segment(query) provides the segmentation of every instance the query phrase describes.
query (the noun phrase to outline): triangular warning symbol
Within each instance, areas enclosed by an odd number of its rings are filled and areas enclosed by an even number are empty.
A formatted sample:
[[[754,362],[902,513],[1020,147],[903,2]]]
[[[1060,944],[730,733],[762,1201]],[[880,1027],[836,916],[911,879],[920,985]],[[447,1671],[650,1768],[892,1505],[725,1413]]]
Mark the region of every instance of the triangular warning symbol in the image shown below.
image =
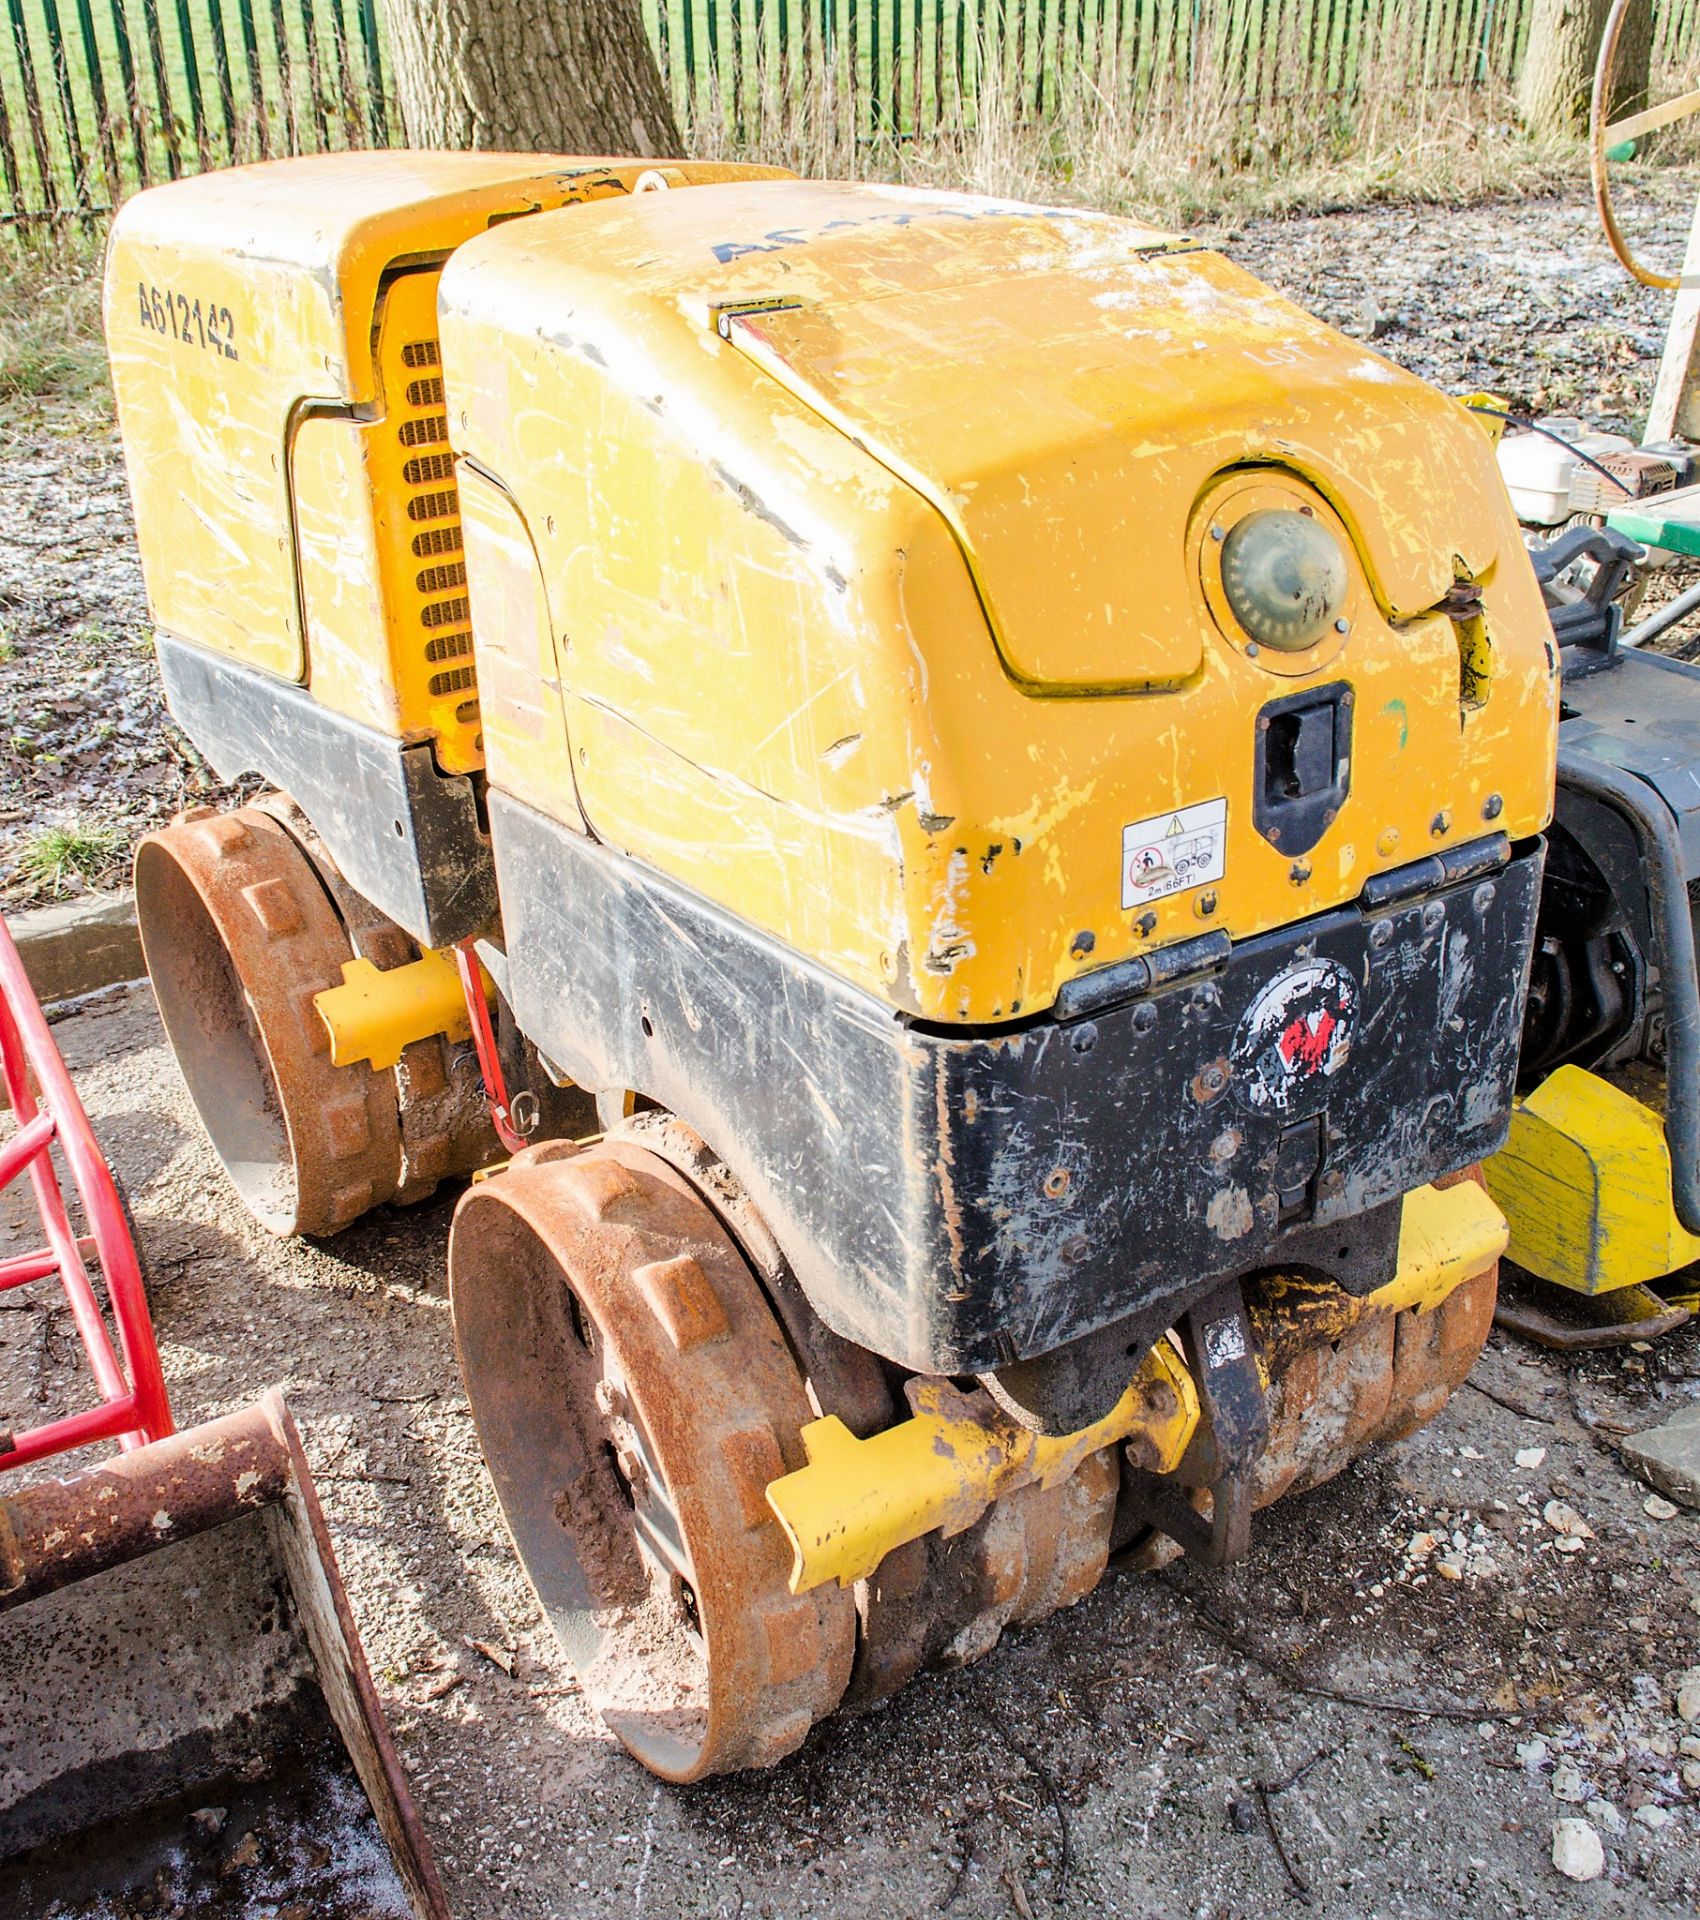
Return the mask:
[[[1182,834],[1185,830],[1180,815],[1176,813],[1166,831],[1165,837],[1171,837]]]

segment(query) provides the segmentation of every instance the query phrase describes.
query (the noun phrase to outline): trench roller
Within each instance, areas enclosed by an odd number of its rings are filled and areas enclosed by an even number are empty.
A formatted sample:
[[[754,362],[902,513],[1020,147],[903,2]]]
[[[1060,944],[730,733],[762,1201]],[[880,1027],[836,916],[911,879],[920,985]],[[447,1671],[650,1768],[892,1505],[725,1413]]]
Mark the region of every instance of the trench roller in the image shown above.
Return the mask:
[[[113,1912],[113,1903],[167,1895],[187,1909],[216,1894],[314,1910],[447,1920],[448,1909],[373,1686],[297,1431],[279,1393],[187,1430],[175,1432],[127,1211],[2,922],[0,926],[0,1065],[13,1124],[0,1145],[0,1217],[19,1225],[32,1201],[43,1245],[0,1261],[0,1291],[57,1282],[76,1327],[94,1392],[92,1405],[0,1436],[0,1911],[19,1920]],[[44,1478],[47,1462],[112,1442],[118,1451],[68,1478]]]
[[[1191,238],[1083,211],[689,163],[394,153],[310,158],[168,184],[125,203],[107,257],[107,339],[165,692],[176,719],[224,778],[255,774],[272,790],[236,810],[190,814],[142,843],[135,873],[144,946],[171,1045],[240,1200],[274,1232],[322,1234],[466,1176],[449,1241],[449,1303],[470,1412],[516,1551],[590,1705],[643,1764],[670,1782],[783,1762],[829,1714],[864,1709],[1079,1601],[1129,1556],[1225,1563],[1249,1551],[1257,1511],[1435,1416],[1487,1337],[1505,1222],[1471,1170],[1505,1142],[1542,868],[1558,697],[1545,612],[1485,440],[1450,400],[1321,325]],[[149,289],[182,283],[230,307],[238,354],[202,361],[157,328]]]

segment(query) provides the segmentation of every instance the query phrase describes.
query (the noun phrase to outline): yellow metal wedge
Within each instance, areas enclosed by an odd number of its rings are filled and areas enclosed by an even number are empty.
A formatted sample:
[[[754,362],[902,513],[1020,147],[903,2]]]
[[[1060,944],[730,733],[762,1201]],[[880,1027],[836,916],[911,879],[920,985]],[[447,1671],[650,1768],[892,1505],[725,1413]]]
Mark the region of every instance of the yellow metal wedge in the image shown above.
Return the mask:
[[[1442,1189],[1428,1184],[1404,1196],[1397,1271],[1394,1279],[1365,1298],[1363,1308],[1393,1312],[1428,1309],[1440,1304],[1461,1284],[1480,1275],[1507,1250],[1509,1231],[1506,1219],[1495,1199],[1472,1179]]]
[[[1541,1278],[1587,1295],[1653,1281],[1700,1259],[1700,1239],[1684,1230],[1673,1209],[1669,1156],[1660,1115],[1605,1080],[1576,1066],[1560,1067],[1514,1111],[1507,1147],[1483,1165],[1488,1187],[1510,1222],[1509,1258]]]

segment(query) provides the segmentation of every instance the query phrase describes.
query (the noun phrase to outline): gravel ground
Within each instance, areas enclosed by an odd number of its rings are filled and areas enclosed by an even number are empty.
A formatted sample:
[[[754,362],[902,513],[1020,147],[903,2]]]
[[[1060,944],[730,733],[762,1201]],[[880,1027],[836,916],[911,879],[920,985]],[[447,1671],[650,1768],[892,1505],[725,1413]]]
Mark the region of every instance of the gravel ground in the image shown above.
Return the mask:
[[[209,770],[162,710],[123,474],[114,436],[84,416],[57,418],[51,413],[0,418],[0,840],[0,905],[14,906],[81,887],[74,874],[53,885],[20,873],[17,862],[31,834],[45,822],[110,830],[94,882],[121,878],[132,840],[186,802],[222,799]],[[1632,283],[1604,249],[1589,202],[1572,198],[1451,210],[1389,209],[1258,223],[1218,236],[1241,263],[1328,320],[1451,391],[1494,390],[1535,411],[1575,413],[1611,430],[1639,431],[1662,343],[1669,296]],[[1675,258],[1691,215],[1690,190],[1671,179],[1626,199],[1635,240],[1654,261]]]
[[[1474,1379],[1432,1428],[1261,1518],[1253,1558],[1226,1574],[1117,1575],[1069,1615],[1011,1637],[976,1669],[923,1681],[876,1715],[829,1725],[776,1772],[677,1792],[656,1786],[598,1729],[554,1651],[506,1545],[455,1379],[441,1271],[450,1202],[376,1215],[326,1247],[269,1241],[236,1208],[179,1087],[145,991],[120,988],[57,1028],[97,1127],[130,1189],[155,1272],[155,1304],[180,1421],[224,1411],[278,1380],[300,1419],[380,1687],[461,1920],[538,1916],[1061,1915],[1447,1914],[1688,1915],[1700,1905],[1700,1771],[1700,1732],[1675,1707],[1683,1676],[1700,1664],[1700,1517],[1654,1518],[1610,1442],[1700,1393],[1700,1333],[1572,1368],[1497,1336]],[[1448,213],[1370,212],[1247,227],[1228,246],[1251,268],[1431,378],[1624,425],[1643,412],[1663,325],[1664,297],[1630,286],[1602,254],[1587,207],[1573,200]],[[119,470],[109,444],[39,423],[0,434],[0,607],[15,649],[0,699],[7,734],[31,729],[47,751],[0,760],[0,860],[44,810],[74,806],[133,832],[198,788],[195,763],[159,720]],[[77,1381],[68,1324],[15,1298],[0,1315],[0,1409],[31,1421],[63,1408]],[[1549,1864],[1555,1818],[1589,1817],[1605,1842],[1606,1876],[1571,1886]],[[65,684],[101,672],[81,719],[67,711]],[[1675,194],[1645,217],[1680,235],[1688,210]],[[104,719],[118,730],[78,763],[66,749]],[[1588,1533],[1563,1532],[1545,1514],[1552,1501],[1574,1510]],[[23,1244],[0,1210],[0,1258]],[[511,1675],[469,1642],[512,1653]]]
[[[1427,1431],[1261,1517],[1251,1560],[1228,1573],[1117,1574],[1071,1613],[1013,1636],[975,1669],[922,1681],[875,1715],[828,1724],[777,1771],[678,1791],[658,1787],[602,1732],[578,1697],[510,1556],[455,1377],[442,1276],[449,1201],[374,1216],[327,1246],[273,1242],[237,1209],[178,1084],[145,988],[118,989],[56,1028],[97,1129],[129,1187],[154,1274],[154,1305],[180,1422],[211,1416],[280,1381],[301,1424],[373,1667],[459,1920],[644,1920],[644,1916],[1056,1916],[1447,1915],[1688,1915],[1700,1904],[1700,1731],[1674,1705],[1684,1674],[1700,1668],[1700,1514],[1655,1518],[1609,1442],[1700,1394],[1700,1333],[1685,1330],[1651,1352],[1562,1364],[1496,1335],[1470,1386]],[[79,1385],[65,1314],[0,1311],[0,1409],[14,1422],[62,1412]],[[1589,1817],[1606,1844],[1606,1877],[1572,1887],[1549,1864],[1555,1818]],[[0,1200],[0,1258],[22,1247],[15,1194]],[[1557,1500],[1590,1531],[1566,1535],[1544,1516]],[[512,1655],[511,1676],[469,1641]]]

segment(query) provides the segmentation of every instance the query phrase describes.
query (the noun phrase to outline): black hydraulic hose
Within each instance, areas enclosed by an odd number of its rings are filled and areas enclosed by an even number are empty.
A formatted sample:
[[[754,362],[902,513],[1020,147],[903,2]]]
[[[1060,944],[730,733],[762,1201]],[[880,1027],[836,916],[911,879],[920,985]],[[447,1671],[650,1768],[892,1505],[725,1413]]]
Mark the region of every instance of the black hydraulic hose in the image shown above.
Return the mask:
[[[1640,845],[1649,898],[1650,918],[1658,946],[1666,1041],[1666,1107],[1663,1127],[1670,1160],[1673,1203],[1682,1225],[1691,1233],[1700,1233],[1700,980],[1696,973],[1694,935],[1677,824],[1659,794],[1644,782],[1587,752],[1561,744],[1558,755],[1558,782],[1609,808],[1628,822]]]
[[[1627,633],[1621,636],[1619,645],[1623,647],[1637,647],[1654,638],[1700,607],[1700,585],[1695,585],[1656,610]]]

